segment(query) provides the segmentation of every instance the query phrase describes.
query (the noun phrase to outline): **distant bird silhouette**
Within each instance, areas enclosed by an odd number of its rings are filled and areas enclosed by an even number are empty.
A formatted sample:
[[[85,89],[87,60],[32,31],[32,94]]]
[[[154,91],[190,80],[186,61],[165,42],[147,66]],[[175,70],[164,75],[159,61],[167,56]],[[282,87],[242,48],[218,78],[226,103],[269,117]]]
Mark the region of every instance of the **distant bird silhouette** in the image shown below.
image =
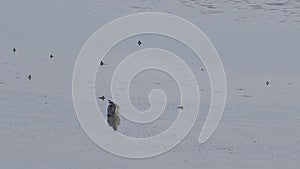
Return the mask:
[[[100,66],[102,66],[106,65],[102,60],[100,63]]]
[[[31,80],[32,79],[32,75],[30,75],[32,74],[28,75],[28,79]]]
[[[266,82],[267,87],[270,83],[269,81],[266,81]]]
[[[15,53],[16,52],[16,48],[13,48],[13,52]]]
[[[137,42],[138,46],[141,46],[143,44],[140,40]]]
[[[49,57],[52,59],[54,56],[51,54]]]
[[[104,101],[105,100],[105,96],[102,96],[97,98],[100,99]]]
[[[202,68],[199,70],[204,71],[204,69]]]
[[[181,109],[182,111],[184,108],[184,106],[178,106],[177,108]]]

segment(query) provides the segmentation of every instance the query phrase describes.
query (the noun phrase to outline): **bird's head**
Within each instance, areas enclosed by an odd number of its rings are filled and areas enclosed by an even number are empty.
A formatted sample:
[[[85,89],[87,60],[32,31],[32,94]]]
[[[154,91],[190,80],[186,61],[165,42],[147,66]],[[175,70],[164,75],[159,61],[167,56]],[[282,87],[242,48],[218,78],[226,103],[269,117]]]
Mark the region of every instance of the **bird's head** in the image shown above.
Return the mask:
[[[109,104],[113,104],[115,103],[110,100],[108,100]]]

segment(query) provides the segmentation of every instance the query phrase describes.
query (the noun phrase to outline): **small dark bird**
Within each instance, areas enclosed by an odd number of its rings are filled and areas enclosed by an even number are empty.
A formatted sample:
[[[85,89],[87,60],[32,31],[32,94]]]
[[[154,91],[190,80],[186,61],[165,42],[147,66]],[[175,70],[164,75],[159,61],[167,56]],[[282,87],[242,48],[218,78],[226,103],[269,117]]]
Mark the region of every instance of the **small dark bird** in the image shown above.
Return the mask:
[[[184,106],[179,106],[176,108],[183,110],[184,108]]]
[[[266,81],[266,82],[267,87],[270,83],[269,81]]]
[[[138,46],[141,46],[143,44],[140,40],[137,42]]]
[[[106,65],[102,60],[100,63],[100,66]]]
[[[199,70],[204,71],[204,69],[202,68]]]
[[[49,57],[52,59],[54,56],[51,54]]]
[[[13,52],[15,53],[16,52],[16,48],[13,48]]]
[[[100,99],[104,101],[105,100],[105,96],[102,96],[97,98]]]
[[[31,80],[32,79],[32,75],[30,75],[32,74],[28,75],[28,79]]]

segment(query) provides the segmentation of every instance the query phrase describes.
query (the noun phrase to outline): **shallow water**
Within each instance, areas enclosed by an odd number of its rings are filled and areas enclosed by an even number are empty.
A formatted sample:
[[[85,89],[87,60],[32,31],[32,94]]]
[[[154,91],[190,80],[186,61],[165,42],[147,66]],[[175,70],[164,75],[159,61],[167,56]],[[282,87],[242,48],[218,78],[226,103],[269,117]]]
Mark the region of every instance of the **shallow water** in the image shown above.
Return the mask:
[[[85,1],[61,0],[47,1],[29,0],[25,1],[1,1],[0,10],[0,150],[0,168],[93,168],[153,168],[153,164],[158,168],[299,168],[300,149],[299,102],[300,97],[299,64],[300,0],[278,1],[242,0],[222,1],[212,0],[200,1],[164,1],[156,0],[146,1],[142,0],[130,1],[101,1],[91,0]],[[126,159],[115,156],[105,151],[93,143],[83,131],[77,119],[72,100],[72,74],[76,58],[82,47],[91,34],[108,22],[124,15],[143,11],[154,11],[169,12],[187,19],[202,29],[212,41],[219,53],[226,72],[228,88],[227,103],[222,121],[211,139],[206,144],[198,144],[197,140],[209,106],[210,90],[207,74],[199,70],[203,65],[176,42],[160,37],[160,43],[156,41],[158,37],[141,36],[128,39],[123,47],[106,57],[107,66],[100,69],[96,79],[96,95],[110,95],[109,84],[114,68],[123,57],[137,48],[136,42],[137,38],[143,38],[147,45],[152,47],[159,46],[172,50],[185,59],[197,76],[198,83],[202,86],[200,90],[202,102],[200,114],[194,127],[188,137],[174,149],[158,157],[141,160]],[[136,77],[131,87],[133,97],[132,102],[139,109],[143,110],[149,107],[148,92],[154,88],[162,88],[171,99],[166,112],[157,122],[142,127],[127,120],[122,117],[118,130],[127,135],[137,137],[147,137],[159,133],[168,127],[174,120],[174,114],[178,114],[179,93],[173,92],[177,87],[169,76],[155,72],[150,72]],[[108,102],[99,100],[98,104],[104,114]],[[12,47],[17,47],[17,53],[12,53]],[[27,80],[28,74],[32,74],[32,81]],[[266,80],[271,82],[270,86],[265,85]],[[49,59],[50,54],[54,55],[54,59]]]

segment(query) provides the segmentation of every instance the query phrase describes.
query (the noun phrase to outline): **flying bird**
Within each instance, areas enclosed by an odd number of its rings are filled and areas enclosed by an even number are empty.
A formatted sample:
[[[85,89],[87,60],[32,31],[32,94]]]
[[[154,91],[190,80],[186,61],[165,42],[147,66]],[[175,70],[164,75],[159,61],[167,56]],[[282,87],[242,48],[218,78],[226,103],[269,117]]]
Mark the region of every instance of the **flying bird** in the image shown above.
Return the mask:
[[[176,108],[183,110],[184,108],[184,106],[179,106]]]
[[[13,48],[13,52],[15,53],[16,52],[16,48]]]
[[[32,74],[28,75],[28,79],[31,80],[32,79],[32,75],[30,75]]]
[[[267,87],[270,83],[269,81],[266,81],[266,82]]]
[[[49,57],[52,59],[54,56],[51,54]]]
[[[103,102],[105,100],[105,96],[100,96],[102,97],[98,97],[99,100],[100,98]]]
[[[102,60],[100,63],[100,66],[106,65]]]
[[[138,46],[141,46],[143,44],[140,40],[137,42]]]

